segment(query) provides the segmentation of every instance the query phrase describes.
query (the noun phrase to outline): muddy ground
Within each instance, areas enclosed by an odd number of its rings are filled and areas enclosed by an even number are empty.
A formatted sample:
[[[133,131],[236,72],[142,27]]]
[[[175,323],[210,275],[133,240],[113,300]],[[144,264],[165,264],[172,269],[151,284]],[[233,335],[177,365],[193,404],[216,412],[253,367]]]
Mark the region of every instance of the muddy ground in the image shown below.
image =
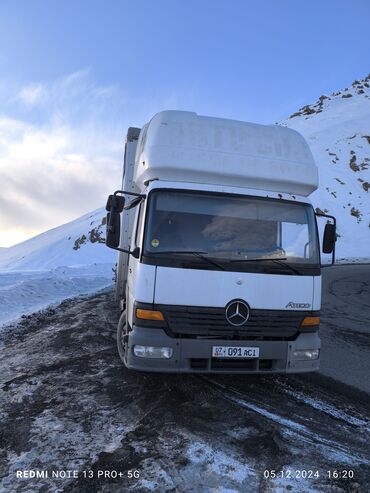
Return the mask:
[[[349,266],[325,271],[322,335],[324,343],[322,373],[293,376],[207,376],[142,374],[125,370],[117,356],[114,337],[118,315],[111,290],[93,296],[66,301],[57,307],[26,317],[2,334],[0,344],[0,492],[110,492],[286,492],[366,492],[370,478],[369,431],[369,352],[370,266]],[[42,477],[22,477],[36,472]]]

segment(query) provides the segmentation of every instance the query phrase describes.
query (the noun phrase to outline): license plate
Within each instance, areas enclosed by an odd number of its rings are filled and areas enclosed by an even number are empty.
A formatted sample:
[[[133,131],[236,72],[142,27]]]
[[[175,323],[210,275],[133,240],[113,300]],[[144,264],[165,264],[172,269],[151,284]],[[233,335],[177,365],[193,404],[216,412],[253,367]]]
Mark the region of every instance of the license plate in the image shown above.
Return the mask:
[[[229,346],[212,346],[212,357],[217,358],[259,358],[259,347]]]

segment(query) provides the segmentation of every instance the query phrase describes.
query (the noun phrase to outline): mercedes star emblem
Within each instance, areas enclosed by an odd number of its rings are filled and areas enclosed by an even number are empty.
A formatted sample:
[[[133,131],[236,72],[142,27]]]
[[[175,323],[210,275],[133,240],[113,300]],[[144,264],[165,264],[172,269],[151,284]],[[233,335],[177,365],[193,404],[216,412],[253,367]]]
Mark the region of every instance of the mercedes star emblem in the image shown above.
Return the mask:
[[[245,324],[249,319],[250,311],[248,305],[242,300],[232,300],[226,307],[225,313],[227,321],[234,326],[241,326]]]

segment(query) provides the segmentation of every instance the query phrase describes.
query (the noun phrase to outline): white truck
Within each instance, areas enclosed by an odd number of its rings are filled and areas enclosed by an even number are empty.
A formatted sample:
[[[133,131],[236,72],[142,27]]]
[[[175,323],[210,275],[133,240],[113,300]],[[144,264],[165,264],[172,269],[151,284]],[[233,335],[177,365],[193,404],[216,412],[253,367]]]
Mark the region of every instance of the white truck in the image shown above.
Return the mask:
[[[116,296],[122,311],[117,331],[117,344],[120,357],[127,368],[153,372],[229,373],[289,373],[314,371],[319,368],[320,344],[319,333],[321,294],[321,261],[316,215],[308,197],[318,186],[318,171],[307,143],[297,131],[275,125],[268,126],[205,116],[183,111],[164,111],[157,114],[141,129],[129,128],[126,141],[122,189],[109,196],[107,204],[107,246],[119,250],[116,268]],[[334,264],[335,217],[325,216],[323,252],[330,253]]]

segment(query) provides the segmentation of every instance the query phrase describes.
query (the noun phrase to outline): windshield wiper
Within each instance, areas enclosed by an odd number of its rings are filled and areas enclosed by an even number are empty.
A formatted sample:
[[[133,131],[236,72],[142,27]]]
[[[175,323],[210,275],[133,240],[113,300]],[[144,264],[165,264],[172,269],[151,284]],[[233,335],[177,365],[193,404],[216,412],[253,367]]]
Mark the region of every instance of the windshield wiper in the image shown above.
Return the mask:
[[[233,260],[230,262],[239,262],[268,261],[273,262],[289,269],[293,272],[298,275],[304,275],[300,271],[291,266],[290,264],[283,262],[283,260],[287,260],[287,258],[278,258],[280,259],[272,258],[250,258],[252,259],[246,258],[248,259]]]
[[[207,257],[198,252],[190,252],[192,253],[196,256],[200,258],[217,267],[222,270],[226,270],[225,269],[222,265]],[[203,253],[207,253],[209,252],[205,252]]]
[[[163,254],[206,254],[209,252],[205,251],[200,251],[180,250],[161,250],[159,251],[151,251],[147,253],[152,254],[156,254],[154,255]]]
[[[220,264],[206,257],[205,254],[210,254],[206,251],[200,251],[178,250],[167,250],[169,251],[165,251],[151,252],[150,253],[155,255],[162,254],[188,254],[193,255],[199,258],[200,258],[208,263],[217,267],[222,270],[226,269]]]

